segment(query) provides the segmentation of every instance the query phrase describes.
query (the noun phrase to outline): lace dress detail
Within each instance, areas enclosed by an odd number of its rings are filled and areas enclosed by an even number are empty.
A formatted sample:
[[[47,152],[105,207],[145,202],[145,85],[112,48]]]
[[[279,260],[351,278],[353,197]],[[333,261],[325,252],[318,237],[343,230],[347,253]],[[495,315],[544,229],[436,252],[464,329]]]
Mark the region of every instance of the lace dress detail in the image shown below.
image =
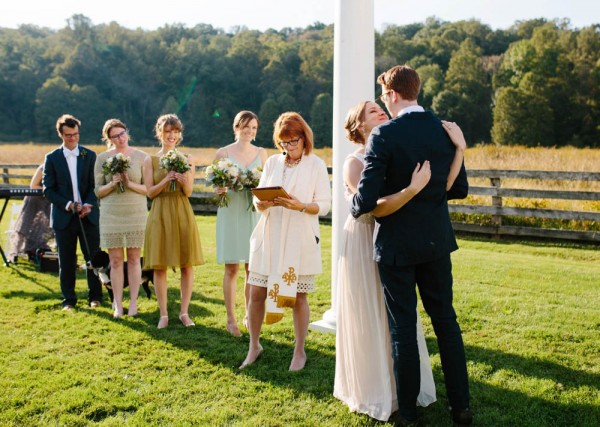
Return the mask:
[[[100,210],[100,247],[105,248],[142,248],[144,244],[146,221],[148,213],[146,196],[126,188],[122,194],[116,189],[99,200]],[[131,155],[131,166],[127,173],[129,180],[139,184],[143,183],[142,168],[146,153],[135,149]],[[108,157],[114,156],[114,152],[110,151],[99,154],[95,166],[95,184],[97,189],[112,181],[112,175],[104,175],[102,171],[102,165]]]
[[[299,275],[297,282],[297,293],[305,293],[314,292],[315,288],[315,275]],[[248,284],[266,288],[268,287],[268,276],[263,275],[253,272],[249,272]]]

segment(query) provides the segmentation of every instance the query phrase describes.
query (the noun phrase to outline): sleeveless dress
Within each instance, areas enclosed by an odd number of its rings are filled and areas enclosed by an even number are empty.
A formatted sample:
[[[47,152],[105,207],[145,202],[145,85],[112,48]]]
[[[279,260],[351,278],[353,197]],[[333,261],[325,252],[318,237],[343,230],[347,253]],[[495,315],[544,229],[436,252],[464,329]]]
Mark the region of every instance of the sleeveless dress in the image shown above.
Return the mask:
[[[249,243],[250,237],[261,215],[252,209],[247,210],[252,202],[251,192],[243,191],[237,192],[229,191],[228,194],[230,199],[228,207],[220,207],[217,212],[216,229],[217,263],[222,264],[228,264],[249,263]],[[261,165],[261,150],[259,150],[257,156],[246,168],[231,157],[226,157],[232,162],[238,166],[241,170],[254,168]]]
[[[118,188],[99,200],[100,216],[99,224],[100,232],[100,247],[105,249],[114,248],[142,248],[144,244],[145,229],[148,212],[146,195],[138,193],[127,188],[122,194]],[[144,152],[134,149],[131,155],[131,167],[126,171],[130,181],[140,184],[144,183],[142,170],[144,159],[148,156]],[[108,157],[115,156],[114,152],[104,152],[98,155],[95,165],[95,185],[96,189],[112,181],[112,175],[103,175],[102,166]]]
[[[334,396],[342,401],[354,412],[364,413],[378,420],[387,421],[392,413],[398,408],[388,323],[382,288],[376,263],[373,259],[373,235],[375,223],[373,215],[368,214],[355,219],[350,214],[345,222],[338,264],[336,354],[336,362],[334,388]],[[420,359],[421,375],[421,389],[417,403],[421,406],[427,406],[435,401],[435,387],[428,353],[420,319],[417,312],[417,335]],[[350,155],[364,162],[364,156],[354,153]],[[351,194],[346,190],[346,197],[351,198]]]
[[[168,185],[153,199],[146,226],[143,266],[144,269],[166,269],[170,267],[186,267],[204,264],[199,234],[191,204],[183,192],[182,186],[178,183],[175,191],[169,191],[171,185]],[[158,156],[151,156],[154,182],[156,183],[162,180],[167,173],[165,169],[160,168]]]

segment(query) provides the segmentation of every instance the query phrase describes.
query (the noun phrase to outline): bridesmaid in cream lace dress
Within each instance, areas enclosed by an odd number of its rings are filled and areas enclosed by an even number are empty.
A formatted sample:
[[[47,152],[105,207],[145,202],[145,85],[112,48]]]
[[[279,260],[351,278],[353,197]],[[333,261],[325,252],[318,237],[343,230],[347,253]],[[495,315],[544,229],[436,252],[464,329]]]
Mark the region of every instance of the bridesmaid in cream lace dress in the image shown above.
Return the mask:
[[[114,298],[113,305],[113,318],[123,317],[124,257],[124,249],[126,250],[128,266],[127,271],[130,293],[130,302],[127,314],[134,317],[137,313],[137,300],[141,281],[141,248],[143,247],[147,214],[146,187],[143,182],[143,163],[148,156],[143,152],[129,146],[129,136],[127,126],[119,119],[109,119],[104,124],[102,135],[109,149],[98,155],[95,165],[95,190],[100,204],[100,247],[108,250],[111,268],[110,275]],[[107,159],[120,153],[131,159],[131,166],[125,173],[111,175],[104,175],[103,165]],[[122,193],[120,187],[125,189]]]

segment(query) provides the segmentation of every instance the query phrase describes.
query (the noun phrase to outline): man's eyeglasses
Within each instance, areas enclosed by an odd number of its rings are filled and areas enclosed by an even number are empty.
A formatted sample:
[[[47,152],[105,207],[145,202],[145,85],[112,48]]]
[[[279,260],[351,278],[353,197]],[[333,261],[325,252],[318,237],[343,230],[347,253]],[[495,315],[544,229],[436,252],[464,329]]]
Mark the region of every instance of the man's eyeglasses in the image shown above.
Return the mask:
[[[388,90],[380,95],[377,99],[385,103],[385,99],[383,99],[393,91],[394,90]]]
[[[127,134],[127,131],[125,130],[119,133],[109,137],[111,140],[115,141],[119,139]]]
[[[285,147],[289,145],[292,146],[296,146],[301,138],[300,137],[287,141],[279,141],[279,144],[283,147]]]
[[[79,136],[79,133],[75,133],[69,134],[66,133],[61,135],[65,138],[74,138]]]

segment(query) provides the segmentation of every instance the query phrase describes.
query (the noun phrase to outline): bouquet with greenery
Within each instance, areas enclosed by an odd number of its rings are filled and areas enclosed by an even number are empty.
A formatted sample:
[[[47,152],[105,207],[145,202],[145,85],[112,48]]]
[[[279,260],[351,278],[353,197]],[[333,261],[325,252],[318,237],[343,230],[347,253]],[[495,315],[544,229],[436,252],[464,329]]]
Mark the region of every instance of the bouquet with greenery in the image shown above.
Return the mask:
[[[102,169],[105,176],[111,176],[117,174],[121,174],[131,167],[131,158],[121,153],[118,153],[114,156],[110,157],[106,159],[102,166]],[[118,184],[119,192],[123,193],[125,190],[124,184],[121,180]]]
[[[241,180],[241,173],[239,168],[228,159],[222,158],[224,159],[216,160],[210,165],[205,168],[206,178],[206,182],[216,187],[226,187],[234,191],[240,191],[244,189],[244,186]],[[217,195],[217,205],[220,207],[227,207],[229,204],[229,197],[226,191]]]
[[[255,188],[258,186],[263,170],[262,166],[258,166],[251,169],[247,169],[242,172],[241,177],[241,182],[246,193],[249,203],[248,210],[255,210],[254,204],[252,202],[252,196],[251,189]]]
[[[187,156],[175,148],[167,152],[167,153],[160,157],[159,162],[160,168],[165,169],[169,172],[170,171],[174,171],[178,173],[185,173],[191,169]],[[170,191],[176,191],[176,181],[170,181]]]

